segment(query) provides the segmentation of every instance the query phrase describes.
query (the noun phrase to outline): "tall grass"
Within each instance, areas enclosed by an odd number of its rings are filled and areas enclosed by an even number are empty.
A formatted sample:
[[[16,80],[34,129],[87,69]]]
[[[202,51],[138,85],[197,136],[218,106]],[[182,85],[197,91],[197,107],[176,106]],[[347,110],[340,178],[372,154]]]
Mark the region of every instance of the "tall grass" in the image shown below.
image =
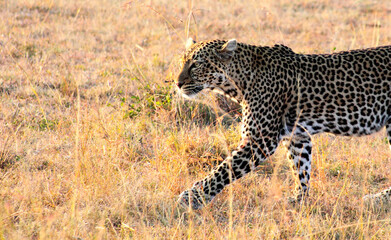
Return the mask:
[[[170,1],[166,0],[146,1],[57,1],[19,0],[0,2],[0,142],[0,239],[112,239],[121,238],[151,239],[182,238],[207,239],[220,238],[243,239],[342,239],[386,239],[391,237],[390,211],[366,209],[361,199],[365,195],[390,186],[391,158],[383,131],[374,135],[360,138],[345,138],[324,134],[314,137],[314,166],[310,201],[298,206],[291,206],[286,199],[293,194],[295,178],[283,147],[259,169],[229,187],[202,211],[191,212],[178,208],[176,201],[177,195],[209,172],[211,168],[223,160],[239,142],[239,112],[234,105],[207,92],[193,103],[176,95],[170,80],[179,72],[174,60],[183,52],[185,39],[190,36],[197,39],[232,38],[252,44],[269,45],[283,43],[302,53],[330,52],[389,44],[391,37],[391,7],[388,2],[323,0],[277,1]]]

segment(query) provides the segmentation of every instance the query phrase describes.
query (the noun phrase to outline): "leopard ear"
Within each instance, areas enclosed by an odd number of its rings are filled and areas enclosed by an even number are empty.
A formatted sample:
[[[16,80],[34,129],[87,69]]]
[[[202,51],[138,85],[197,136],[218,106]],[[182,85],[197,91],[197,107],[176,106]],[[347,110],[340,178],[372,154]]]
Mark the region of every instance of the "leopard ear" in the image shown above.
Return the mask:
[[[192,45],[194,45],[196,43],[191,37],[187,39],[185,47],[187,51]]]
[[[232,39],[228,41],[224,44],[220,50],[219,49],[218,56],[223,60],[229,60],[233,56],[235,51],[237,48],[237,43],[236,39]]]

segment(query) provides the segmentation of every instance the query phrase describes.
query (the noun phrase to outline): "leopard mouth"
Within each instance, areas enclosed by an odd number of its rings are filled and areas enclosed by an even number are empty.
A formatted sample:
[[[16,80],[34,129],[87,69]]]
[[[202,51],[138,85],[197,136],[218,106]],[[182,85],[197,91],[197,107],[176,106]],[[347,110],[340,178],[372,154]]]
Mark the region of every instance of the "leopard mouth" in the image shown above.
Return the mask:
[[[183,85],[179,90],[181,94],[185,97],[190,98],[195,97],[198,93],[204,89],[205,88],[201,85]]]

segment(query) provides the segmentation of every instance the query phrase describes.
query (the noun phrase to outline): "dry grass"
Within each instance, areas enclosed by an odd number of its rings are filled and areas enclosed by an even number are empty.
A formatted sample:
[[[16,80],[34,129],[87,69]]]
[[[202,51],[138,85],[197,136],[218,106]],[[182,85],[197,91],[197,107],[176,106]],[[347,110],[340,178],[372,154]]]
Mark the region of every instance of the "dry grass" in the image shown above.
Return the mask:
[[[258,171],[230,186],[210,205],[200,212],[188,213],[176,207],[176,196],[206,174],[215,163],[221,161],[239,141],[238,124],[235,118],[223,113],[215,104],[204,104],[215,98],[207,92],[198,103],[185,101],[174,94],[171,85],[165,81],[170,62],[183,51],[184,42],[188,35],[199,39],[232,38],[252,44],[271,45],[278,42],[286,44],[298,52],[315,53],[385,45],[391,43],[391,5],[388,1],[316,0],[220,1],[133,1],[126,5],[124,1],[24,0],[0,2],[0,239],[109,239],[124,238],[149,239],[154,238],[231,239],[391,239],[390,211],[372,211],[363,206],[362,197],[391,185],[391,155],[386,144],[384,131],[374,135],[360,138],[337,138],[326,134],[315,136],[311,199],[304,206],[290,206],[285,199],[293,194],[294,179],[283,148]]]

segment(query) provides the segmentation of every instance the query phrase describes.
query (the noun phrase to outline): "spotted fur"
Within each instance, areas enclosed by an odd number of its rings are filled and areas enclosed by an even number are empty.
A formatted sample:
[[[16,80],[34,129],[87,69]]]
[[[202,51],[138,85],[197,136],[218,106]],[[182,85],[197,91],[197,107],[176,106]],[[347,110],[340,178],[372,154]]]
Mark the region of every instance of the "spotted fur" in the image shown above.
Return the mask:
[[[289,158],[293,160],[300,182],[298,200],[308,195],[311,166],[311,158],[312,150],[311,135],[324,132],[347,136],[358,136],[371,134],[386,126],[389,141],[391,141],[391,46],[349,51],[332,54],[296,54],[288,47],[281,45],[270,47],[256,46],[239,43],[234,40],[226,41],[214,40],[197,43],[190,46],[181,60],[182,70],[176,83],[180,92],[186,96],[193,96],[205,89],[210,89],[224,94],[241,104],[243,109],[243,126],[241,132],[242,139],[238,148],[205,178],[195,183],[191,189],[184,191],[178,199],[183,205],[198,209],[212,200],[224,187],[248,173],[268,157],[272,155],[281,141],[285,141],[288,151]],[[389,200],[391,196],[391,188],[380,193],[367,196],[366,199],[374,199]]]

